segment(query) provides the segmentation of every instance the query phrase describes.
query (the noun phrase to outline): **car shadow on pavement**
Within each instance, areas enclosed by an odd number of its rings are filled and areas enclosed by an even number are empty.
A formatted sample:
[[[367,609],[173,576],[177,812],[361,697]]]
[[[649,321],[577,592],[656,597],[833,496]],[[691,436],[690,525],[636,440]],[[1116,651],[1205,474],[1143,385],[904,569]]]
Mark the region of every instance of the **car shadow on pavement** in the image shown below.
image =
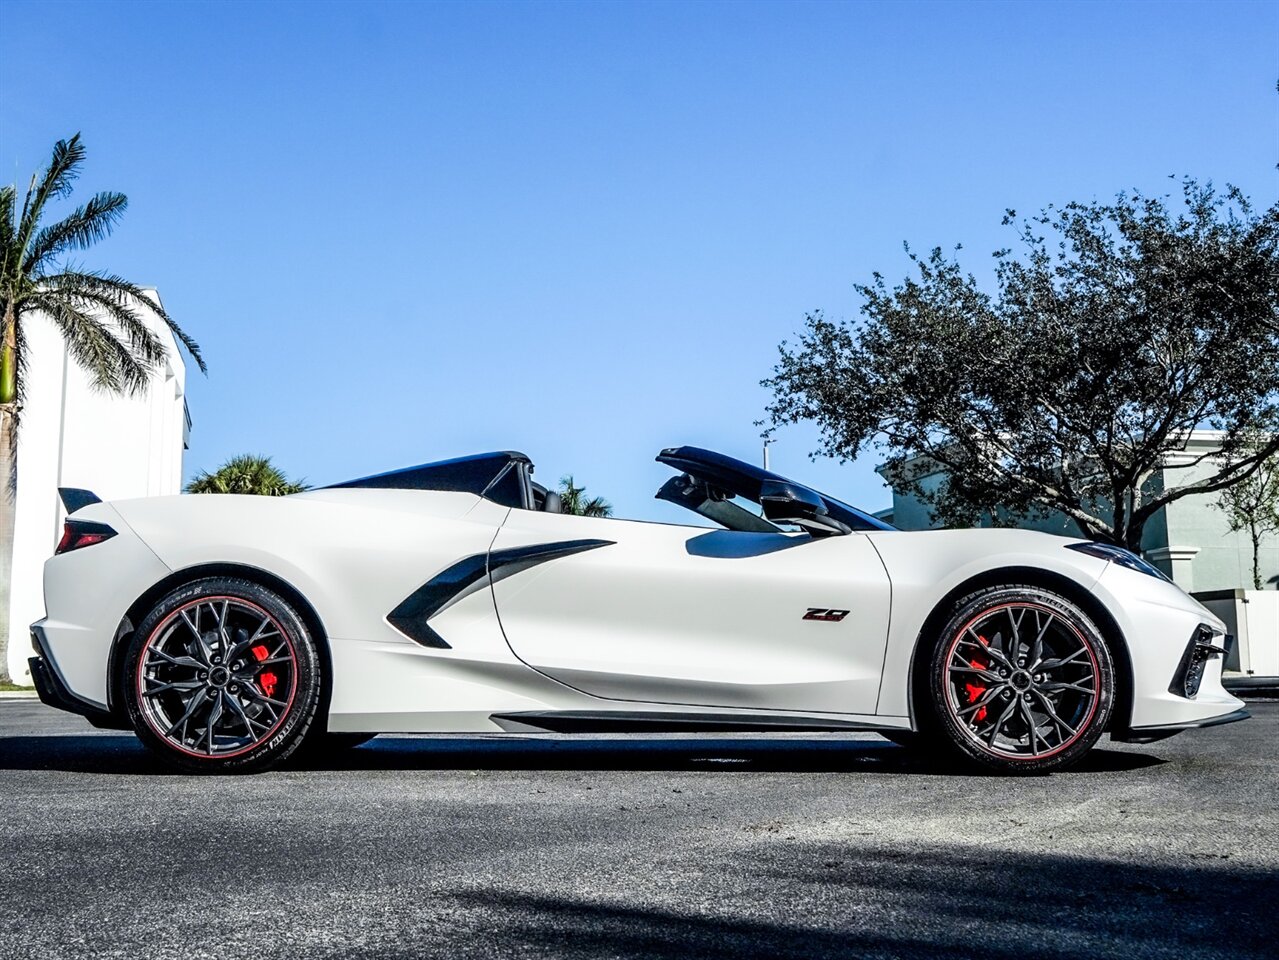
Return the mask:
[[[853,772],[892,775],[971,775],[969,771],[951,769],[886,741],[779,738],[600,738],[527,735],[474,736],[454,735],[403,737],[386,735],[358,748],[286,761],[285,768],[293,772],[383,770],[563,770]],[[95,735],[0,736],[0,770],[51,770],[96,774],[151,775],[173,773],[130,735]],[[1162,764],[1167,761],[1144,753],[1096,748],[1071,773],[1123,772]]]
[[[623,956],[637,960],[860,957],[979,957],[983,960],[1022,960],[1026,958],[1256,958],[1273,956],[1273,918],[1279,907],[1279,886],[1266,868],[1232,863],[1214,853],[1193,854],[1162,863],[1010,850],[994,824],[992,843],[977,847],[960,844],[875,845],[853,841],[769,842],[715,866],[721,876],[740,876],[747,890],[755,878],[767,876],[787,892],[787,902],[727,900],[645,907],[610,903],[607,893],[535,893],[503,886],[455,892],[452,897],[461,907],[481,911],[496,941],[520,944],[529,954],[586,959]],[[808,905],[842,902],[834,921]]]

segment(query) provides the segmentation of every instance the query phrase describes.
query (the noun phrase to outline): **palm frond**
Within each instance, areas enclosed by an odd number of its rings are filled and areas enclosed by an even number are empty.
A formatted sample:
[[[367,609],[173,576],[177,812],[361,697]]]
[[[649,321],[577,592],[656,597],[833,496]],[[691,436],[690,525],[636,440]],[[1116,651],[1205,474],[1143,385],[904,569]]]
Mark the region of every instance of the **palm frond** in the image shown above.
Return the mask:
[[[581,516],[604,518],[611,517],[612,513],[612,506],[608,501],[601,497],[594,497],[582,503],[581,510]]]
[[[196,363],[201,372],[207,374],[207,366],[202,356],[199,344],[184,331],[167,313],[159,302],[143,290],[116,277],[105,278],[122,289],[128,289],[151,310],[164,321],[170,331],[186,350],[189,355]]]
[[[124,194],[116,192],[100,192],[61,221],[39,230],[26,253],[25,262],[29,270],[37,271],[43,262],[61,253],[74,249],[83,250],[108,237],[117,222],[127,209],[128,201]]]
[[[135,308],[138,298],[94,272],[66,271],[60,274],[44,278],[40,282],[40,288],[50,294],[69,299],[75,306],[104,313],[119,327],[118,334],[126,338],[130,350],[139,361],[153,369],[165,360],[167,353],[164,343],[146,321],[141,312]]]
[[[195,361],[202,372],[207,373],[207,366],[201,354],[199,345],[180,328],[167,313],[157,299],[144,289],[118,276],[98,272],[67,270],[59,276],[71,278],[83,289],[90,289],[104,297],[113,297],[126,304],[130,299],[139,302],[163,321],[178,341]],[[52,282],[55,277],[48,277],[41,282]]]
[[[30,240],[45,204],[51,199],[69,194],[79,173],[79,168],[85,157],[85,148],[80,139],[81,134],[77,133],[68,140],[60,140],[55,144],[50,162],[43,175],[33,177],[31,186],[25,198],[19,225],[19,233],[24,249]]]
[[[0,186],[0,258],[4,259],[0,267],[0,277],[7,275],[10,250],[13,244],[16,227],[14,220],[16,201],[16,186],[11,185]]]
[[[149,382],[152,369],[133,355],[125,344],[115,335],[113,330],[90,312],[78,308],[70,299],[53,295],[40,295],[31,300],[32,307],[45,313],[58,328],[72,358],[90,377],[95,387],[113,393],[136,395],[143,391]]]

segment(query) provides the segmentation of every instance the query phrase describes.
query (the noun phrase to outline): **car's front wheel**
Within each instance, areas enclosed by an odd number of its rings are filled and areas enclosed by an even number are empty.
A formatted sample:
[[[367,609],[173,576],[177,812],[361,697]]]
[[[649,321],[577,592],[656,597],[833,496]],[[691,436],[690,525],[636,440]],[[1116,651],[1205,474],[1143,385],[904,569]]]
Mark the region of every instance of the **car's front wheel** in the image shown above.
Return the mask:
[[[1107,724],[1114,701],[1114,672],[1110,654],[1099,628],[1079,606],[1053,591],[1029,585],[983,589],[959,601],[937,639],[929,674],[933,726],[953,755],[981,768],[1002,773],[1047,773],[1074,764],[1095,744]]]
[[[258,584],[243,579],[218,577],[200,580],[178,588],[163,598],[135,631],[125,661],[124,691],[129,717],[139,738],[167,761],[186,770],[206,772],[251,772],[270,768],[298,748],[315,719],[320,700],[322,677],[315,642],[299,614],[282,597]]]

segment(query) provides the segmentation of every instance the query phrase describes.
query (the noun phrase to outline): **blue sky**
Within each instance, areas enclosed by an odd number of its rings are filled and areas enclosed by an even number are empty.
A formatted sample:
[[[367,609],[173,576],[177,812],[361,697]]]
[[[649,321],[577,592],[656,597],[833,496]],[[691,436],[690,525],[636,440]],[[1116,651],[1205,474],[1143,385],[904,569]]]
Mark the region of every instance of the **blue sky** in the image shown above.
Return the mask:
[[[57,139],[81,130],[90,152],[83,190],[121,189],[132,202],[122,227],[83,260],[159,288],[170,312],[204,347],[211,374],[191,377],[188,398],[195,423],[187,474],[241,452],[269,452],[285,470],[319,483],[488,448],[524,449],[546,483],[569,471],[628,516],[676,520],[678,512],[650,498],[668,472],[651,460],[662,446],[694,442],[755,460],[765,392],[758,384],[809,309],[856,316],[855,281],[907,271],[901,246],[964,245],[966,262],[985,276],[990,252],[1010,240],[998,221],[1004,208],[1107,197],[1128,186],[1160,191],[1175,172],[1239,184],[1260,206],[1274,203],[1279,185],[1279,3],[465,4],[393,3],[5,3],[0,6],[0,175],[23,186]],[[790,427],[773,448],[773,467],[873,510],[889,504],[871,452],[850,465],[807,461],[816,435]]]

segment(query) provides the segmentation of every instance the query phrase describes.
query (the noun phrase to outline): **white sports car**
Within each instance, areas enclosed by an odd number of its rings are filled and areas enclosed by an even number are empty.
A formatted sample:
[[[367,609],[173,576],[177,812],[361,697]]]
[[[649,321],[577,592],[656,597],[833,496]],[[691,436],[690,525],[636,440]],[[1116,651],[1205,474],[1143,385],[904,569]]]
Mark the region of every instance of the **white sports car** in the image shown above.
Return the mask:
[[[86,490],[61,491],[69,513],[61,543],[44,569],[47,617],[32,626],[32,670],[43,701],[108,727],[131,729],[161,756],[189,770],[242,771],[267,769],[303,745],[351,745],[385,732],[867,731],[999,772],[1049,772],[1078,760],[1107,730],[1113,739],[1139,743],[1248,716],[1220,682],[1224,629],[1220,621],[1139,557],[1111,546],[1010,529],[902,532],[835,499],[743,462],[696,447],[677,447],[656,458],[679,472],[656,495],[692,510],[717,528],[564,515],[557,495],[532,481],[532,462],[520,453],[494,453],[423,465],[285,497],[179,496],[104,503]]]

